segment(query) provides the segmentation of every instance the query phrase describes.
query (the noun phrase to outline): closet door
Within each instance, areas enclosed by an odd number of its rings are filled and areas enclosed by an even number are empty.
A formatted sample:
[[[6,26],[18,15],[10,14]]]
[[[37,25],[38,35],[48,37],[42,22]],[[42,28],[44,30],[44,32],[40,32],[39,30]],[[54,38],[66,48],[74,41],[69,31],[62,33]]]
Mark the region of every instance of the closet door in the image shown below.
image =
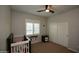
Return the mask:
[[[68,47],[68,23],[52,23],[51,25],[50,23],[49,31],[49,35],[51,39],[50,40],[54,42],[63,46]]]
[[[62,45],[66,47],[68,47],[68,24],[66,23],[58,23],[57,26],[57,38],[58,44]]]
[[[57,23],[50,23],[49,26],[49,37],[50,39],[49,40],[53,42],[58,43],[57,38]]]

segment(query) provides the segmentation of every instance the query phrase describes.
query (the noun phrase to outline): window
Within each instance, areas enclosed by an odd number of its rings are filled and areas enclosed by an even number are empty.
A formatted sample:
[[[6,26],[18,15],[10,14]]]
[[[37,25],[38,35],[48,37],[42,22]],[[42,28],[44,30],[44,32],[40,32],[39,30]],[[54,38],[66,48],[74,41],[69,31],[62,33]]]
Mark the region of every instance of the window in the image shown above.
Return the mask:
[[[33,24],[31,23],[27,23],[26,26],[26,30],[27,34],[26,32],[27,35],[32,35],[33,33]]]
[[[40,24],[38,23],[26,23],[26,35],[35,35],[39,34],[40,30]]]

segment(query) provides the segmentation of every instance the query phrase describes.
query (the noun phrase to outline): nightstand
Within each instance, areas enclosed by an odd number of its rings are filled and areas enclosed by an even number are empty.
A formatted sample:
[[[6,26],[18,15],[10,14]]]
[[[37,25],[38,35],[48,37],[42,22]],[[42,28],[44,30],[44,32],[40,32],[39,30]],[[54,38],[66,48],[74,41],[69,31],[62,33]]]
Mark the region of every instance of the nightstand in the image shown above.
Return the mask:
[[[49,39],[48,35],[42,35],[42,42],[48,42],[49,40]]]

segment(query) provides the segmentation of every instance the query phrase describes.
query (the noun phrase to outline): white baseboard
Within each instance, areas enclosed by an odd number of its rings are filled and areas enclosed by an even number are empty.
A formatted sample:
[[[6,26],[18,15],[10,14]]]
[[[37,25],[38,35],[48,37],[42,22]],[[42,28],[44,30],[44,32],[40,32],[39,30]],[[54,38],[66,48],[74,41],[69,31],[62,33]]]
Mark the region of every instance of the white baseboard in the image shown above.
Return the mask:
[[[67,48],[70,50],[74,52],[79,53],[79,51],[76,50],[71,48]]]

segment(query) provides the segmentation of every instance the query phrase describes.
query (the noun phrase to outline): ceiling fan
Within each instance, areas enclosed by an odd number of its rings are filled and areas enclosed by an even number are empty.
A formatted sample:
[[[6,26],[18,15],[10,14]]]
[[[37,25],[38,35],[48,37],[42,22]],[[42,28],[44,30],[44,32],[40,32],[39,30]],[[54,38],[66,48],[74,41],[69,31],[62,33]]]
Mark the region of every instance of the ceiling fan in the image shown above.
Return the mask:
[[[39,10],[36,12],[49,12],[54,13],[54,10],[52,9],[52,5],[45,5],[45,9],[43,10]]]

